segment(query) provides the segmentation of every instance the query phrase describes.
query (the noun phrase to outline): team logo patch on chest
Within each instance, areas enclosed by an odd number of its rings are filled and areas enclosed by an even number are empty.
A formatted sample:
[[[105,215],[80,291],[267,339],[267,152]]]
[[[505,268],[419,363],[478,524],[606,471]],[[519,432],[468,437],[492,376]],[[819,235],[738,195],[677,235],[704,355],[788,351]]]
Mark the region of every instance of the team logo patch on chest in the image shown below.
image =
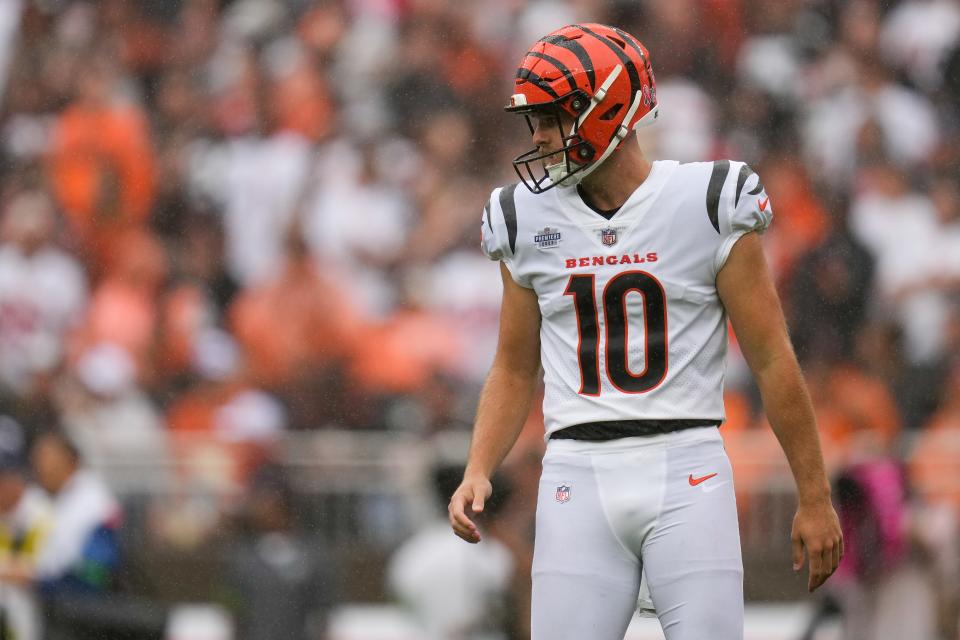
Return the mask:
[[[571,498],[571,487],[566,484],[562,484],[556,487],[555,498],[558,503],[564,503],[568,502]]]
[[[534,241],[540,249],[554,248],[559,245],[561,238],[561,233],[556,229],[548,226],[537,232],[534,237]]]
[[[616,244],[618,240],[618,230],[615,228],[605,228],[600,230],[600,235],[601,243],[605,246],[612,246]]]

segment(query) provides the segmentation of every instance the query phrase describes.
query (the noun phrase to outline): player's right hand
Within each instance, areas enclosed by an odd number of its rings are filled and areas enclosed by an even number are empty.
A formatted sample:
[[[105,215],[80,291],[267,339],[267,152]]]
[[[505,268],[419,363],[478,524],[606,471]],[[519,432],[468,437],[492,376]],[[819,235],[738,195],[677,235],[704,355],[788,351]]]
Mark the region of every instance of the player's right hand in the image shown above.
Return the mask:
[[[455,534],[466,541],[472,543],[479,543],[481,538],[478,528],[466,513],[468,508],[474,515],[482,512],[486,501],[492,493],[492,485],[487,477],[479,476],[466,476],[452,496],[448,508],[449,519]]]

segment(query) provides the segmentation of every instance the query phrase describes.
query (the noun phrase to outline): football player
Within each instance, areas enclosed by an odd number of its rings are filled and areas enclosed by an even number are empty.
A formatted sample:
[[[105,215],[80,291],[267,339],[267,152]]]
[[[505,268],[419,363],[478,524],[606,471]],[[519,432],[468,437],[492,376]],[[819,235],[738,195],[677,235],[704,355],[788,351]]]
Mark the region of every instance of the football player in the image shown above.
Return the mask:
[[[649,162],[636,142],[634,129],[657,120],[657,95],[649,53],[636,38],[622,30],[598,24],[578,24],[562,28],[537,41],[522,59],[507,110],[527,119],[535,148],[513,160],[522,183],[495,189],[482,215],[482,250],[501,267],[503,290],[499,345],[480,400],[466,473],[448,506],[453,532],[472,544],[482,539],[472,516],[481,512],[491,491],[490,478],[519,435],[543,368],[547,446],[538,498],[532,604],[532,640],[621,640],[635,610],[642,573],[667,640],[740,640],[743,632],[742,562],[731,468],[717,427],[725,420],[722,398],[728,317],[762,393],[766,413],[792,469],[800,497],[792,531],[794,570],[809,562],[808,590],[819,588],[838,566],[843,550],[809,397],[787,334],[779,302],[758,239],[771,221],[774,209],[758,175],[742,162],[723,160],[701,163]]]

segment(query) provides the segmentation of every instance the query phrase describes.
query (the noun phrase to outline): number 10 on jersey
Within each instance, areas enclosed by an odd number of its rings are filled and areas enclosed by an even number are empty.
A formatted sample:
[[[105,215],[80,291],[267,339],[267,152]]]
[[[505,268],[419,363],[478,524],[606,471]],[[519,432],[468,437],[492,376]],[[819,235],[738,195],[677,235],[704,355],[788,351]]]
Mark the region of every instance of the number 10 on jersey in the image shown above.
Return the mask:
[[[667,369],[667,316],[665,292],[660,282],[652,275],[643,271],[625,271],[611,278],[600,295],[603,306],[605,331],[604,344],[607,376],[615,388],[626,393],[644,393],[657,387],[665,377]],[[578,358],[581,381],[580,393],[586,395],[600,395],[599,353],[600,339],[595,274],[576,274],[571,276],[564,293],[573,297],[578,329]],[[637,374],[630,370],[628,359],[629,321],[626,302],[628,293],[637,293],[643,297],[644,311],[644,369]]]

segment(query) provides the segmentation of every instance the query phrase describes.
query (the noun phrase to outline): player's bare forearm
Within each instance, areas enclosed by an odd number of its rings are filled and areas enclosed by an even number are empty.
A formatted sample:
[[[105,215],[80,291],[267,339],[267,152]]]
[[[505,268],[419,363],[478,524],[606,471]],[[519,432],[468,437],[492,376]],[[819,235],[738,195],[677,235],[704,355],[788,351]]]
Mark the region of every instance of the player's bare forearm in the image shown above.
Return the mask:
[[[800,369],[788,343],[780,355],[753,372],[760,389],[767,418],[785,454],[796,482],[799,498],[802,503],[830,500],[830,486],[826,473],[812,406]]]
[[[528,415],[531,401],[539,377],[540,363],[539,333],[541,318],[536,293],[521,286],[514,281],[505,265],[500,263],[503,288],[498,345],[494,361],[480,397],[466,475],[478,475],[489,478],[512,447]]]
[[[516,441],[528,416],[538,381],[538,372],[520,372],[495,364],[488,376],[480,398],[465,476],[478,475],[488,479],[492,476]]]
[[[505,265],[501,264],[501,272],[504,288],[497,353],[481,394],[467,466],[463,481],[451,498],[448,508],[450,523],[455,533],[466,541],[475,543],[480,541],[479,530],[466,512],[480,513],[492,490],[490,478],[514,444],[527,418],[539,376],[540,362],[539,332],[541,319],[538,300],[534,292],[519,285],[513,280]]]
[[[508,366],[498,365],[496,361],[489,374],[482,391],[467,464],[462,482],[451,497],[448,507],[449,520],[454,533],[468,542],[477,543],[481,538],[479,530],[468,513],[480,514],[492,491],[491,477],[516,441],[528,415],[532,397],[537,384],[538,374],[514,370]]]

